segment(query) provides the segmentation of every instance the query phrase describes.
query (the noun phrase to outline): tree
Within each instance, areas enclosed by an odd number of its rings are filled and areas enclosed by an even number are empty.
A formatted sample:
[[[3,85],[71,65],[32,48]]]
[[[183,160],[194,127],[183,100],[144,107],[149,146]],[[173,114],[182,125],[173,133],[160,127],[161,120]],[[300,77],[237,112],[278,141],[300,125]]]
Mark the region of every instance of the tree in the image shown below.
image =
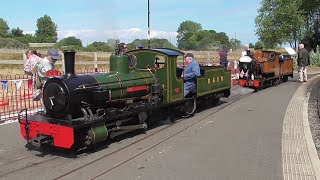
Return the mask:
[[[220,32],[216,34],[216,41],[220,41],[221,44],[228,46],[232,45],[231,44],[229,41],[229,38],[225,32]]]
[[[204,45],[208,42],[202,41],[206,36],[209,39],[213,39],[214,37],[215,36],[211,33],[207,31],[199,31],[197,32],[192,33],[190,37],[187,40],[189,44],[188,47],[187,51],[188,50],[202,50]]]
[[[191,49],[189,42],[189,37],[191,37],[193,33],[195,33],[203,30],[201,24],[188,20],[183,22],[182,22],[179,27],[177,31],[178,34],[177,37],[178,48],[181,49]]]
[[[8,35],[9,27],[7,23],[4,19],[0,18],[0,37],[6,37]]]
[[[15,39],[21,42],[22,43],[26,44],[31,43],[36,43],[37,41],[36,37],[34,35],[30,34],[23,34],[23,36],[14,37],[14,39]]]
[[[117,46],[120,41],[119,39],[108,39],[106,43],[106,45],[108,45],[112,50],[113,48],[113,50],[117,48]]]
[[[36,24],[38,29],[37,29],[35,34],[37,38],[38,42],[45,43],[53,43],[57,42],[57,26],[48,15],[44,15],[44,16],[38,19]]]
[[[307,1],[302,1],[302,4],[300,9],[304,12],[305,12],[306,19],[305,23],[303,27],[300,31],[300,36],[302,36],[302,42],[305,43],[305,47],[310,51],[311,50],[317,51],[317,46],[320,45],[320,1],[318,0],[309,0]]]
[[[178,35],[177,36],[178,47],[179,49],[188,50],[209,50],[218,49],[223,45],[230,46],[229,38],[225,32],[217,32],[214,30],[203,30],[201,24],[191,21],[188,20],[181,23],[177,31]]]
[[[213,30],[201,30],[203,31],[196,32],[191,35],[188,40],[190,45],[190,49],[195,50],[212,50],[217,49],[221,46],[221,42],[220,42],[218,37],[217,36],[218,34]]]
[[[4,38],[0,37],[0,48],[16,48],[20,49],[22,48],[26,48],[26,46],[27,45],[23,44],[15,39],[11,38]]]
[[[253,43],[249,43],[249,48],[254,48],[254,44]]]
[[[177,48],[166,39],[163,39],[153,38],[151,39],[150,40],[150,48],[166,48],[175,49]],[[129,50],[137,48],[136,47],[136,45],[141,44],[146,48],[148,44],[148,40],[146,39],[136,39],[131,43],[127,44],[127,45],[129,49]]]
[[[108,43],[102,42],[98,41],[100,42],[94,41],[96,42],[92,42],[94,43],[88,45],[86,48],[90,51],[98,51],[107,52],[111,52],[113,49],[108,45],[106,44]]]
[[[279,44],[287,42],[301,40],[297,35],[298,31],[304,23],[305,19],[304,12],[299,8],[303,0],[263,0],[261,8],[258,9],[258,15],[255,20],[256,25],[257,29],[256,28],[256,33],[261,41],[269,48],[274,47]]]
[[[257,49],[264,49],[264,45],[263,42],[259,41],[258,40],[255,44],[254,48]]]
[[[66,38],[65,38],[61,40],[57,43],[59,47],[66,46],[75,46],[82,47],[82,41],[79,39],[73,36],[71,36]]]
[[[15,37],[22,37],[23,35],[23,30],[21,30],[18,26],[17,28],[13,28],[11,31],[11,35]]]
[[[230,38],[230,43],[232,48],[234,48],[234,50],[235,50],[240,47],[241,47],[241,41],[237,39],[232,38],[231,40]]]

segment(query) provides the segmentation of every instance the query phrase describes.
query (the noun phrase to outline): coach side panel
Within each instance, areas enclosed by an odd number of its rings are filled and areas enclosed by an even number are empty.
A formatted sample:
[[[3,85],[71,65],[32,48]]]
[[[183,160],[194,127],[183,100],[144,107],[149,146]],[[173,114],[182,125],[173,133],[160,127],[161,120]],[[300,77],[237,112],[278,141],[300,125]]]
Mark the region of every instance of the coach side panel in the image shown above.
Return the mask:
[[[231,71],[216,67],[216,68],[205,69],[203,75],[197,78],[197,96],[201,96],[209,94],[212,94],[221,91],[226,90],[231,88]]]

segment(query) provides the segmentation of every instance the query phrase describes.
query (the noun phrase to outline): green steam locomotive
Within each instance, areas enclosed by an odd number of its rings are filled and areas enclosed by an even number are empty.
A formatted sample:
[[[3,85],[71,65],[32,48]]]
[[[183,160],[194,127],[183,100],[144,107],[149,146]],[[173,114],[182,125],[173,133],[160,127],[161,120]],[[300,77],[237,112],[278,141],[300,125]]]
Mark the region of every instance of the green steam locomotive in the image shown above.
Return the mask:
[[[110,55],[110,72],[85,75],[76,75],[74,70],[75,60],[75,51],[64,51],[65,63],[65,76],[50,78],[43,87],[43,103],[45,107],[45,113],[28,116],[24,111],[20,111],[19,118],[21,134],[32,146],[40,147],[46,144],[52,146],[67,149],[84,147],[89,146],[137,129],[147,129],[149,123],[153,120],[152,113],[158,111],[166,111],[171,120],[177,116],[192,116],[195,112],[198,102],[217,104],[221,98],[230,96],[231,80],[231,72],[220,66],[200,66],[201,76],[194,79],[196,86],[196,92],[184,98],[184,80],[181,76],[184,62],[184,53],[178,50],[157,48],[159,49],[142,49],[130,51],[123,55],[117,54]]]

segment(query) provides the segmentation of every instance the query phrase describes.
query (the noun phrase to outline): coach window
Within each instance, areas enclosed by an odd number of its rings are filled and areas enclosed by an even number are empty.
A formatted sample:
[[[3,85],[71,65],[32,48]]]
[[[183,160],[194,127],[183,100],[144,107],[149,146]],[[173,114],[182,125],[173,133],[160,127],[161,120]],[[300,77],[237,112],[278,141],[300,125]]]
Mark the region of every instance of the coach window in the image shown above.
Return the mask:
[[[271,52],[269,55],[270,60],[274,60],[275,56],[275,53]]]

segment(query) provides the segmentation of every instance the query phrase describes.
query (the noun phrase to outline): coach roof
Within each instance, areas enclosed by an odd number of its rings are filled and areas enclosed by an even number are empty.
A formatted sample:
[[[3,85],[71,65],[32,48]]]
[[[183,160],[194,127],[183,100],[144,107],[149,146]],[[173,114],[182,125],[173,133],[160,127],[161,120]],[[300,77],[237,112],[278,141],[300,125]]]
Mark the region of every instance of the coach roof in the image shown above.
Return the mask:
[[[178,50],[163,48],[158,48],[154,49],[145,49],[139,50],[139,49],[126,52],[128,53],[133,52],[137,52],[150,51],[159,53],[164,54],[168,56],[183,56],[184,54],[184,53]]]

